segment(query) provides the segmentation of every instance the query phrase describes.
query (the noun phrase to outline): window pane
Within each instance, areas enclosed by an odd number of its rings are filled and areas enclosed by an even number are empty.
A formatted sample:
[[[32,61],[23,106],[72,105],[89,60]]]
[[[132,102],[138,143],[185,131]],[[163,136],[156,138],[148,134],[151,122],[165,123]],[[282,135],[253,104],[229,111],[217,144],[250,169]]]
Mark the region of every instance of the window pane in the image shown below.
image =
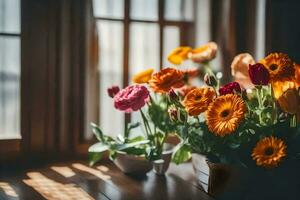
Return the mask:
[[[98,17],[117,18],[123,18],[124,16],[124,0],[93,0],[93,2],[94,16]]]
[[[100,119],[100,125],[104,133],[114,136],[118,135],[123,133],[124,123],[124,116],[123,112],[116,110],[113,105],[113,100],[108,96],[106,91],[109,86],[116,85],[122,87],[123,67],[123,24],[119,22],[99,21],[97,25],[100,38],[99,40],[100,54]]]
[[[159,69],[159,28],[158,24],[140,23],[132,23],[130,27],[130,58],[129,62],[130,66],[130,78],[136,73],[142,70],[149,68],[154,68],[157,72]],[[132,122],[136,122],[141,121],[140,113],[135,111],[132,115]],[[140,135],[144,130],[140,128],[137,128],[132,131],[132,135]]]
[[[166,0],[165,9],[165,19],[168,20],[175,20],[192,21],[193,19],[193,0]]]
[[[170,64],[167,59],[168,54],[175,48],[179,46],[180,46],[180,30],[178,27],[174,26],[166,26],[164,29],[163,38],[164,36],[164,40],[163,57],[163,66],[166,67],[170,66]]]
[[[0,37],[0,108],[0,139],[9,138],[20,138],[20,39],[17,37],[6,37],[2,36],[4,37]]]
[[[130,77],[137,72],[151,67],[152,68],[159,69],[159,28],[158,24],[140,23],[132,23],[130,27]]]
[[[0,0],[0,32],[13,33],[20,33],[20,0]]]
[[[131,11],[130,16],[132,19],[145,20],[157,20],[158,18],[158,0],[131,0]]]

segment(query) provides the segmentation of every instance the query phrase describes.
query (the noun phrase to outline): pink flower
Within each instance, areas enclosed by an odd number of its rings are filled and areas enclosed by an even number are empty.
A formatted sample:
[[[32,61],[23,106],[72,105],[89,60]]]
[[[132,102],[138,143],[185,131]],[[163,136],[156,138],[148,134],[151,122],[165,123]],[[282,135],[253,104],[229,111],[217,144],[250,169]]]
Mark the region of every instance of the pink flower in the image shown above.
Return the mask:
[[[140,85],[133,85],[125,88],[119,91],[114,97],[114,104],[115,108],[119,110],[124,111],[128,113],[139,110],[141,108],[148,102],[149,98],[149,93],[148,89],[144,86]]]
[[[239,84],[240,83],[234,82],[230,82],[232,83],[229,83],[220,88],[219,91],[220,95],[233,94],[237,93],[241,93],[241,88]]]
[[[109,97],[113,98],[120,90],[121,89],[117,86],[112,86],[109,88],[107,88],[107,92],[109,96]]]
[[[239,83],[242,87],[247,89],[249,88],[253,88],[254,86],[251,81],[248,74],[249,64],[255,64],[255,60],[254,59],[250,54],[246,53],[242,53],[234,57],[234,58],[231,65],[231,70],[232,76],[233,76],[235,81]]]

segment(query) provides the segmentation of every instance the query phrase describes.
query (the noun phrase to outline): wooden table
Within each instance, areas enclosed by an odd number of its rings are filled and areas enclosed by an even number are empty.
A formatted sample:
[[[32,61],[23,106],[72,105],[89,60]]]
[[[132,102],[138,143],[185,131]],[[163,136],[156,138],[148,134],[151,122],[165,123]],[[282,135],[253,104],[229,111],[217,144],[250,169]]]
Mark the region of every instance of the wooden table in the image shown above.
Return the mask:
[[[189,163],[179,165],[171,164],[170,168],[165,176],[156,176],[153,172],[149,172],[146,176],[142,177],[130,176],[123,174],[114,164],[109,161],[104,161],[93,167],[89,167],[86,162],[78,161],[79,162],[57,163],[48,165],[37,169],[30,169],[17,172],[11,171],[6,172],[2,170],[0,176],[0,200],[13,200],[20,199],[28,200],[51,199],[77,199],[81,200],[88,199],[136,200],[149,199],[158,200],[177,199],[181,200],[188,199],[211,200],[212,198],[205,193],[196,183],[193,170],[191,164]]]

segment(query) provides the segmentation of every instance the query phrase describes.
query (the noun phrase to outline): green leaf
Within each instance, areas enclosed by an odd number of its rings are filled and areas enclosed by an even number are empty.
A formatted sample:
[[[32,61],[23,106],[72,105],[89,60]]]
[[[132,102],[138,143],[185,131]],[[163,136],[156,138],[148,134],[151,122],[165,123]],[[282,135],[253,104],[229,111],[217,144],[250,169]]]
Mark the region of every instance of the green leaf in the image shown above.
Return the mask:
[[[228,144],[230,148],[235,149],[239,147],[241,145],[237,143],[230,143]]]
[[[102,153],[90,152],[88,153],[89,161],[89,165],[92,166],[102,158]]]
[[[115,149],[120,151],[128,148],[134,147],[140,145],[148,144],[149,142],[149,140],[141,140],[143,141],[131,142],[133,143],[119,144],[115,144]]]
[[[145,156],[146,152],[145,148],[131,147],[133,148],[128,148],[121,151],[128,153],[126,154],[135,155],[142,155],[144,154]]]
[[[176,146],[175,151],[175,152],[172,157],[172,161],[177,164],[178,164],[188,161],[191,157],[191,148],[186,144],[180,144]]]
[[[128,127],[129,130],[136,128],[140,126],[140,123],[138,122],[134,123],[130,123]]]
[[[97,139],[102,142],[105,142],[105,139],[103,133],[99,127],[94,123],[92,123],[90,124],[93,130],[93,132]]]
[[[101,153],[109,149],[109,146],[101,142],[99,142],[89,147],[88,151],[91,152],[97,153]]]
[[[126,142],[125,141],[125,137],[124,139],[123,135],[119,134],[117,137],[117,140],[122,143]]]
[[[146,139],[142,136],[139,136],[129,139],[129,143],[131,143],[145,140]]]

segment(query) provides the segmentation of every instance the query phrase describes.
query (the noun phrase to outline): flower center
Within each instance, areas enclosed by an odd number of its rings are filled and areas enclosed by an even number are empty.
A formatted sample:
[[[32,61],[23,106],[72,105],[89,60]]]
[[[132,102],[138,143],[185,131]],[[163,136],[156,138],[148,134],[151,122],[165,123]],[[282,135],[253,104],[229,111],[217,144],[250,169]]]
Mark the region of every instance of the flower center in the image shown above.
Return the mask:
[[[196,97],[195,95],[195,100],[197,101],[201,99],[203,97],[201,95],[197,95]]]
[[[270,64],[270,70],[274,71],[277,70],[278,66],[276,64],[272,64],[271,66]]]
[[[220,115],[221,115],[222,118],[226,118],[229,114],[230,113],[228,109],[227,109],[223,111],[222,111]]]
[[[271,147],[267,147],[269,148],[266,148],[264,152],[266,156],[270,156],[274,153],[274,149]]]

